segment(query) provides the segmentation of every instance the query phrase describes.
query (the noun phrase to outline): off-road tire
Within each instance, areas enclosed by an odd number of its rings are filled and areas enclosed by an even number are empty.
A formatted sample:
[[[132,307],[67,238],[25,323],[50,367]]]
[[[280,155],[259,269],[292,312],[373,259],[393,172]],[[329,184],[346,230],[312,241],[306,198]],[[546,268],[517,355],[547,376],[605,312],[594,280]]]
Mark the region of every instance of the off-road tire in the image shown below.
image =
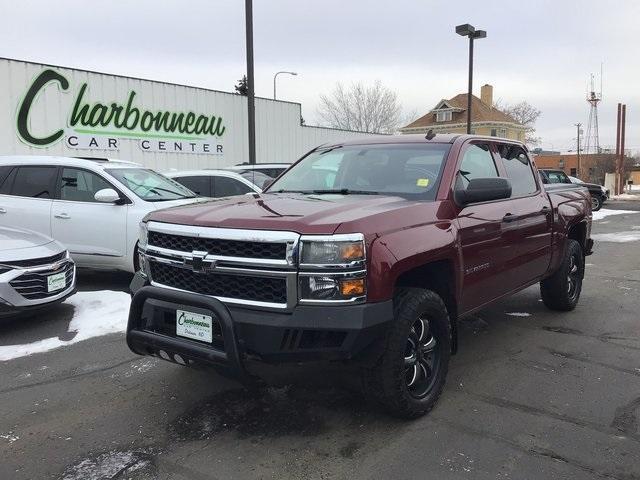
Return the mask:
[[[557,271],[550,277],[540,282],[540,290],[542,299],[546,307],[553,310],[566,311],[572,311],[576,306],[580,296],[584,274],[584,254],[580,243],[570,238],[567,242],[567,247],[561,264]],[[574,282],[573,286],[570,282]]]
[[[378,402],[393,416],[409,419],[416,418],[426,414],[433,408],[444,388],[451,351],[451,328],[449,316],[445,305],[440,296],[432,291],[418,288],[399,288],[394,298],[394,319],[383,341],[382,354],[374,365],[363,372],[365,392],[368,397]],[[411,392],[407,380],[405,357],[412,333],[415,338],[415,322],[424,318],[428,319],[428,333],[436,340],[432,358],[439,362],[430,381],[424,383],[430,385],[422,398],[417,398]]]
[[[603,199],[602,196],[598,195],[592,195],[591,199],[592,207],[592,211],[599,211],[602,207],[603,203]]]

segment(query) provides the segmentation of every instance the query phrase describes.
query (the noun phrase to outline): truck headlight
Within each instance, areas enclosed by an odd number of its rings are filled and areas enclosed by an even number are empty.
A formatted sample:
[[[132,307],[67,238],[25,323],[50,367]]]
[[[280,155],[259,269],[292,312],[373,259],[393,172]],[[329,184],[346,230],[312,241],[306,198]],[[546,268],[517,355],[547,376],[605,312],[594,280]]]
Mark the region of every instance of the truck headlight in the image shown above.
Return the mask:
[[[359,273],[353,276],[345,275],[301,274],[299,282],[300,302],[308,301],[311,302],[317,301],[324,302],[328,301],[351,302],[364,299],[366,295],[366,279],[363,273]]]
[[[307,235],[300,238],[300,245],[299,299],[301,303],[342,303],[363,302],[366,298],[366,252],[363,234],[342,234],[322,236]]]
[[[139,237],[138,244],[139,248],[145,249],[147,247],[148,239],[148,228],[147,223],[143,222],[142,221],[139,225]]]
[[[353,266],[364,263],[366,257],[365,252],[364,236],[361,234],[347,234],[345,235],[315,236],[302,236],[300,246],[300,264],[302,267],[307,266]]]

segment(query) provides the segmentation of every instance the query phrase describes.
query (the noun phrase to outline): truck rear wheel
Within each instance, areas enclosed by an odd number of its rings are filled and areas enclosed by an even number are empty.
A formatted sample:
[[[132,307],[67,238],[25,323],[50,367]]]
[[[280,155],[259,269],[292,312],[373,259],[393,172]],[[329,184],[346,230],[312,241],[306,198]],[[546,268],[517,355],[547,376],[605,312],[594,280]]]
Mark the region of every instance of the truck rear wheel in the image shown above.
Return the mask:
[[[584,255],[580,243],[569,238],[562,263],[556,272],[550,277],[540,282],[541,297],[545,305],[552,310],[569,311],[573,310],[577,305],[581,291],[582,283],[584,275]]]
[[[592,195],[591,197],[592,211],[598,211],[602,208],[603,200],[602,196],[596,195]]]
[[[365,371],[364,383],[368,395],[378,401],[393,415],[403,418],[416,418],[429,412],[435,404],[444,388],[451,350],[451,331],[448,313],[442,298],[432,291],[416,288],[402,288],[397,291],[394,301],[394,321],[387,334],[383,352],[377,363]]]

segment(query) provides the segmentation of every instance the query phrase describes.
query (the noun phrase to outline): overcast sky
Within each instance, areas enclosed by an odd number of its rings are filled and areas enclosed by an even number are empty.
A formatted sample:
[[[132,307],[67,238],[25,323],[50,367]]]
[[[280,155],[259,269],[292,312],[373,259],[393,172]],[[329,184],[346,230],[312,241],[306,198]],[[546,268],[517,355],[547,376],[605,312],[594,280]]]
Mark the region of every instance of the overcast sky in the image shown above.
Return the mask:
[[[453,32],[456,24],[469,22],[488,31],[488,37],[476,43],[475,72],[475,94],[483,83],[494,84],[494,97],[513,104],[525,99],[543,112],[536,126],[544,148],[575,149],[575,122],[588,122],[588,105],[584,99],[590,72],[598,74],[604,61],[604,97],[600,110],[601,145],[615,145],[616,102],[627,102],[627,147],[640,150],[640,45],[637,34],[640,15],[640,0],[616,0],[610,3],[587,0],[523,1],[331,0],[254,0],[254,42],[257,96],[272,96],[272,76],[278,70],[298,71],[298,77],[279,76],[278,98],[301,103],[307,124],[315,124],[318,95],[330,92],[336,81],[373,83],[377,79],[397,92],[404,109],[424,114],[440,100],[466,91],[467,71],[467,41]],[[56,2],[0,0],[2,20],[0,32],[0,56],[232,91],[237,80],[245,73],[244,1],[240,0],[148,0],[95,2],[62,0]]]

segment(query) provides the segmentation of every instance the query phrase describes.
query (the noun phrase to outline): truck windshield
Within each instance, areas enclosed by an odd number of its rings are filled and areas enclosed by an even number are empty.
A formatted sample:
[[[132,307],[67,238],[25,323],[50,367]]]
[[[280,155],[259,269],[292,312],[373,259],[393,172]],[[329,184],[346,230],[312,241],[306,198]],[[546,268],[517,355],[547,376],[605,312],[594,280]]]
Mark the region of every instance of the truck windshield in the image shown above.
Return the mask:
[[[434,199],[444,163],[450,148],[449,144],[424,144],[351,145],[332,148],[313,152],[289,169],[267,189],[270,193],[293,192],[305,194],[367,194],[396,195],[418,199]]]
[[[197,195],[180,184],[152,170],[137,168],[104,169],[140,198],[145,201],[156,202],[196,197]]]

